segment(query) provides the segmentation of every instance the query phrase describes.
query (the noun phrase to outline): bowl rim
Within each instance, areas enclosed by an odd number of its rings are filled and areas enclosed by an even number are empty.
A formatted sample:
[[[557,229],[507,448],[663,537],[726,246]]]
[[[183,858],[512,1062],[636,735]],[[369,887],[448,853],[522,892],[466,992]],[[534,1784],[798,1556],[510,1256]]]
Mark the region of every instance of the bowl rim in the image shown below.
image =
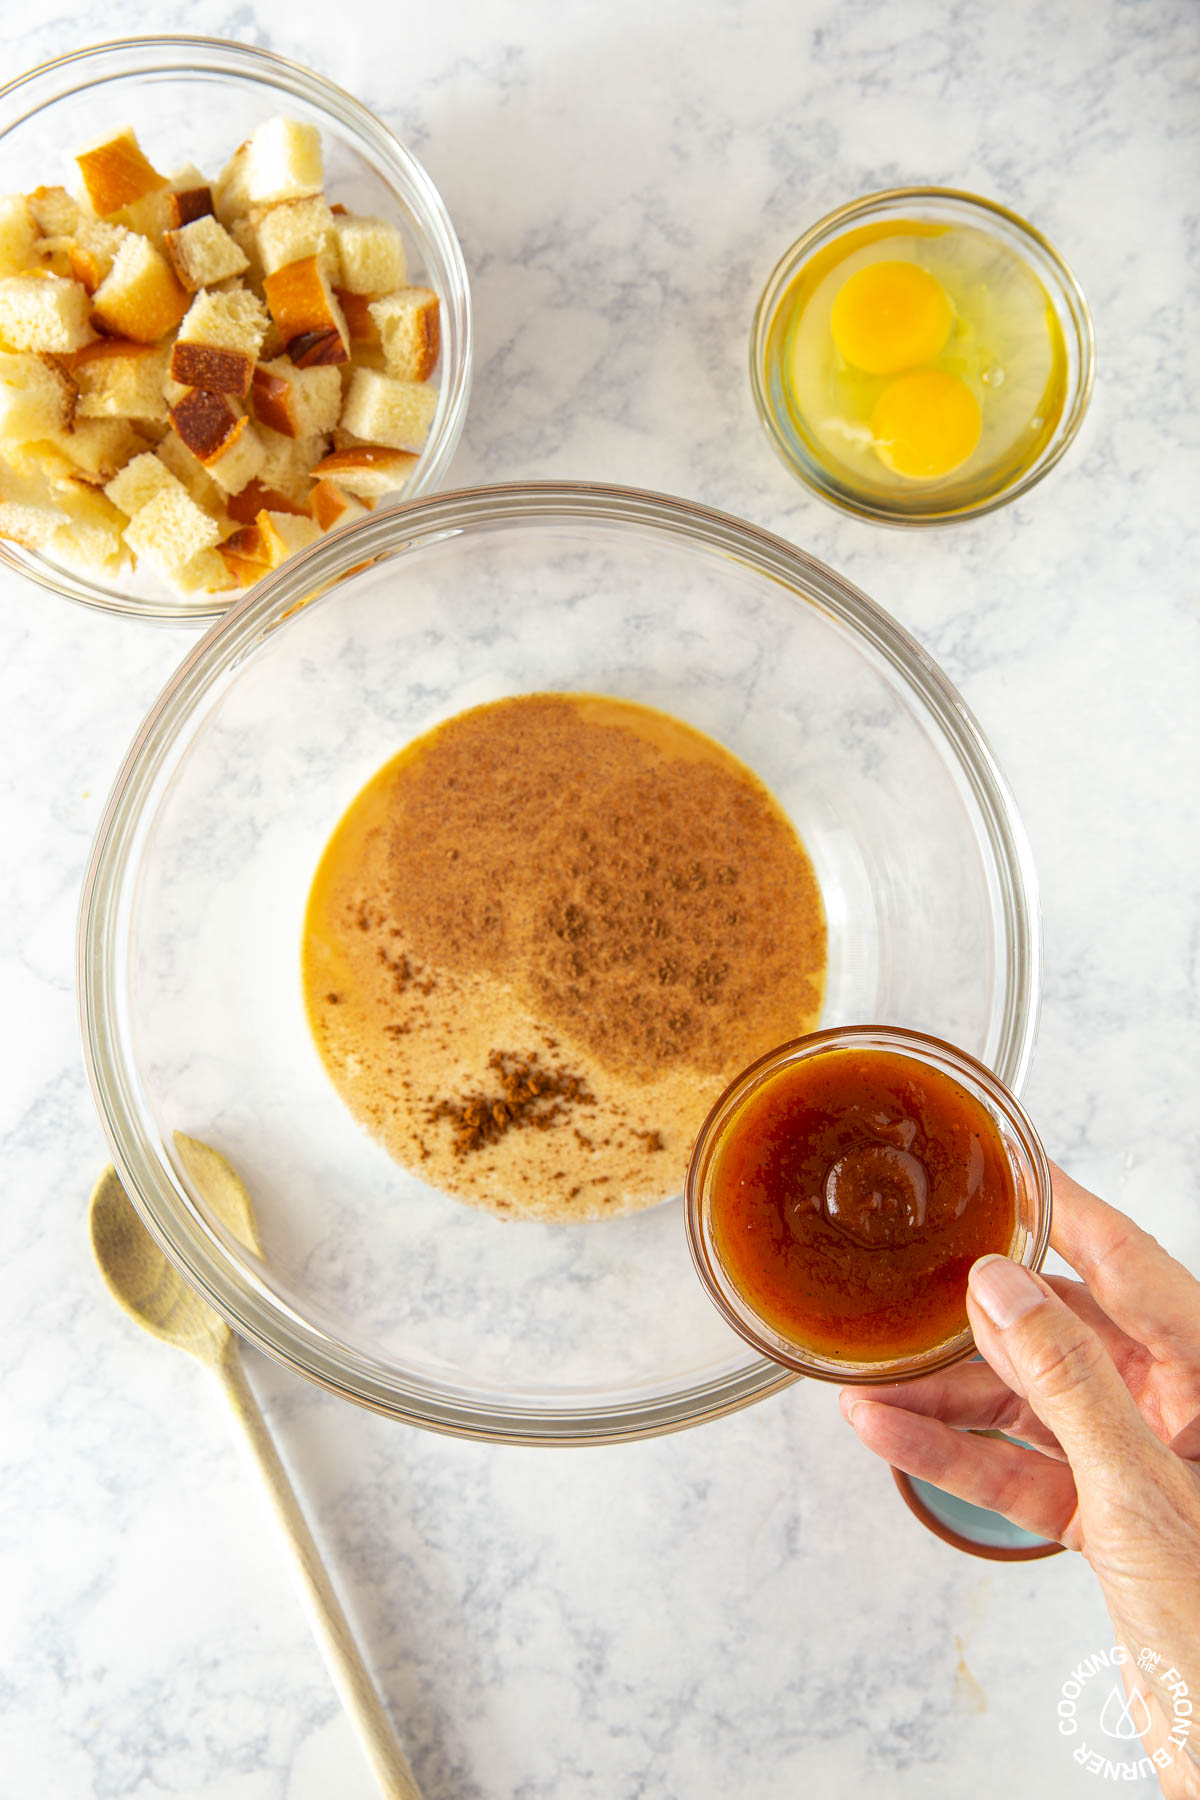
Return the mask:
[[[725,1127],[734,1119],[742,1102],[784,1068],[837,1051],[869,1048],[917,1061],[977,1090],[977,1095],[1003,1117],[1029,1161],[1034,1181],[1034,1217],[1019,1259],[1024,1267],[1040,1270],[1048,1248],[1053,1205],[1051,1168],[1038,1131],[1013,1091],[977,1057],[945,1039],[926,1032],[875,1023],[860,1023],[815,1030],[773,1048],[740,1071],[718,1097],[695,1136],[684,1188],[687,1238],[693,1263],[708,1296],[727,1324],[749,1344],[809,1378],[850,1386],[914,1380],[945,1369],[971,1356],[976,1348],[969,1325],[931,1348],[871,1364],[861,1361],[844,1368],[797,1342],[770,1344],[771,1335],[781,1340],[724,1274],[709,1231],[709,1184]]]
[[[844,513],[878,524],[901,529],[941,526],[983,516],[1021,497],[1048,474],[1074,441],[1088,409],[1095,383],[1096,357],[1095,334],[1090,308],[1077,277],[1049,239],[1015,210],[969,190],[933,185],[903,185],[871,192],[834,209],[805,230],[779,257],[763,288],[755,308],[749,342],[750,383],[755,407],[771,446],[789,472],[825,503]],[[1002,220],[1007,228],[1030,241],[1055,275],[1061,296],[1075,329],[1078,369],[1058,426],[1040,456],[1007,486],[966,505],[920,514],[904,513],[821,481],[818,472],[797,457],[777,421],[764,378],[766,342],[778,307],[792,278],[823,241],[834,239],[851,226],[906,203],[939,202]]]
[[[170,1259],[244,1338],[300,1374],[368,1407],[439,1431],[496,1442],[599,1444],[651,1436],[721,1416],[788,1386],[798,1376],[766,1357],[689,1388],[591,1409],[482,1405],[435,1397],[386,1371],[380,1361],[332,1340],[266,1292],[244,1267],[235,1271],[219,1242],[181,1201],[149,1144],[117,1047],[121,1000],[115,965],[117,912],[141,811],[177,741],[179,727],[215,683],[298,610],[364,564],[479,525],[529,520],[641,525],[750,564],[804,603],[832,613],[866,640],[924,705],[947,738],[982,816],[1000,883],[1004,933],[1013,969],[995,1058],[1010,1089],[1020,1087],[1031,1061],[1041,998],[1041,927],[1032,852],[1007,782],[979,725],[945,675],[905,629],[840,575],[780,536],[699,503],[651,491],[584,482],[520,482],[443,491],[343,528],[302,551],[244,596],[189,650],[151,706],[117,773],[97,828],[81,892],[77,941],[77,989],[85,1067],[114,1166],[147,1227]]]
[[[897,1489],[912,1514],[935,1536],[953,1548],[985,1560],[1005,1562],[1024,1562],[1043,1559],[1066,1550],[1067,1546],[1060,1541],[1045,1539],[1029,1544],[990,1544],[972,1538],[950,1526],[935,1513],[915,1486],[916,1479],[897,1467],[891,1465],[891,1473]]]
[[[370,108],[325,75],[275,51],[223,37],[197,34],[150,34],[99,41],[53,57],[0,85],[0,141],[48,106],[111,80],[175,71],[262,80],[280,94],[290,93],[336,121],[387,177],[401,176],[426,213],[420,228],[449,269],[453,292],[438,295],[458,347],[457,366],[449,370],[444,359],[429,462],[415,473],[407,500],[417,499],[443,480],[461,439],[471,391],[474,337],[470,287],[465,258],[445,201],[422,163]],[[221,594],[193,602],[169,595],[120,597],[82,573],[58,567],[38,554],[0,537],[0,566],[62,597],[111,615],[170,625],[207,625],[225,615],[236,602]],[[32,91],[77,68],[82,74],[77,86],[44,93],[22,110],[17,110]],[[401,503],[384,497],[375,510],[379,515]]]

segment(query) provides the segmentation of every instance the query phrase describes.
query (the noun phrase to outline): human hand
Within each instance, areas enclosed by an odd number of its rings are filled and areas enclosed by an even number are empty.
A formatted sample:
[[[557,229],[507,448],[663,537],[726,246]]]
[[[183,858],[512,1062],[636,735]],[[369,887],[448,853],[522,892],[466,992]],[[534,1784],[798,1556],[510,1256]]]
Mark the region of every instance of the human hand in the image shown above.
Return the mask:
[[[1036,1275],[1003,1257],[984,1258],[971,1269],[967,1312],[984,1363],[972,1362],[913,1382],[842,1390],[841,1408],[866,1446],[895,1466],[979,1506],[1002,1513],[1024,1529],[1083,1552],[1099,1580],[1116,1633],[1130,1653],[1126,1677],[1145,1647],[1179,1671],[1193,1700],[1200,1695],[1200,1283],[1133,1222],[1055,1169],[1051,1242],[1083,1281]],[[1165,1749],[1172,1760],[1158,1771],[1168,1797],[1200,1795],[1200,1746],[1171,1741],[1179,1722],[1156,1712],[1144,1739],[1148,1752]],[[984,1429],[1008,1432],[1032,1448],[971,1434]]]

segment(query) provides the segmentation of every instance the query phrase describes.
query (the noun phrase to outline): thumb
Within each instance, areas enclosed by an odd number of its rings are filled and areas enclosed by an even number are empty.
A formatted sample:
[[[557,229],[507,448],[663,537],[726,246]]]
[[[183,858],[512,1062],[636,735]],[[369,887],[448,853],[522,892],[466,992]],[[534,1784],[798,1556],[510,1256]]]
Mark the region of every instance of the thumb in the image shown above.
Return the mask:
[[[1005,1380],[1024,1396],[1034,1413],[1059,1441],[1078,1480],[1103,1486],[1128,1474],[1129,1458],[1163,1448],[1145,1423],[1119,1373],[1097,1334],[1067,1306],[1039,1276],[1004,1256],[992,1255],[975,1262],[968,1281],[968,1309],[978,1348]]]

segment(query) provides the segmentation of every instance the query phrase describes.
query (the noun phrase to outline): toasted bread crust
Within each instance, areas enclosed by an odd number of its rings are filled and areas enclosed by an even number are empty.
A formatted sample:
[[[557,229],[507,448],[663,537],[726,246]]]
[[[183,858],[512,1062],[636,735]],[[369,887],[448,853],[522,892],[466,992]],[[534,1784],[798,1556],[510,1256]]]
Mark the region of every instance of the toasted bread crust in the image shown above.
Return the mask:
[[[232,394],[244,399],[249,393],[255,374],[255,359],[245,352],[207,344],[176,341],[172,349],[170,372],[172,379],[186,386],[216,393]]]
[[[309,510],[298,504],[278,490],[263,485],[256,479],[252,479],[238,494],[230,496],[227,502],[227,508],[230,518],[243,525],[252,524],[261,510],[287,513],[302,514]]]
[[[297,367],[304,368],[345,364],[349,361],[349,349],[339,333],[333,331],[309,333],[293,339],[286,345],[287,353]]]
[[[204,185],[172,192],[166,199],[166,208],[169,227],[176,230],[200,217],[214,215],[214,209],[211,187]]]
[[[419,460],[418,454],[387,445],[375,444],[356,444],[333,451],[314,466],[311,474],[318,482],[327,478],[365,502],[399,490],[404,486]]]
[[[335,289],[335,294],[345,316],[352,344],[379,344],[379,331],[370,309],[373,303],[371,296],[353,293],[347,289]]]
[[[203,463],[207,464],[220,456],[232,440],[240,418],[224,394],[193,386],[169,411],[172,425],[185,446]]]
[[[299,431],[293,404],[293,389],[288,380],[259,365],[254,371],[252,383],[252,403],[256,418],[262,423],[290,438],[298,437]]]
[[[391,446],[379,444],[361,444],[346,447],[333,451],[315,466],[314,474],[336,479],[339,473],[364,469],[388,470],[411,467],[418,458],[412,453]]]
[[[132,131],[128,130],[75,157],[96,214],[103,217],[139,200],[149,193],[165,185],[165,178],[149,163]]]
[[[312,255],[292,262],[264,277],[264,292],[271,315],[293,360],[301,364],[301,355],[308,354],[308,361],[337,362],[348,360],[348,331],[344,317],[316,256]],[[316,339],[329,339],[331,333],[338,340],[336,344],[326,343],[317,352]],[[292,345],[302,340],[300,357],[293,353]]]
[[[324,531],[329,531],[339,524],[362,514],[366,509],[362,500],[345,492],[331,479],[324,478],[316,482],[310,498],[310,512]]]

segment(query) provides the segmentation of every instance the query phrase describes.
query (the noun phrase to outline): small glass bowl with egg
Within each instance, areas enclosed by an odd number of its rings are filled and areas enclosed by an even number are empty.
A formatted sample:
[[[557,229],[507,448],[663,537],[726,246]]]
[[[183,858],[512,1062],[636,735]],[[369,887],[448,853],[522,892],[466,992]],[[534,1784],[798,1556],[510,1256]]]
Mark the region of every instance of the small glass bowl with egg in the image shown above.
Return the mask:
[[[846,511],[887,524],[934,524],[986,512],[1023,494],[1058,461],[1076,434],[1087,407],[1094,379],[1094,338],[1087,303],[1073,274],[1050,244],[1020,217],[994,202],[951,189],[910,187],[870,195],[829,214],[792,245],[773,271],[755,313],[750,371],[756,404],[773,444],[787,466],[822,497]]]

